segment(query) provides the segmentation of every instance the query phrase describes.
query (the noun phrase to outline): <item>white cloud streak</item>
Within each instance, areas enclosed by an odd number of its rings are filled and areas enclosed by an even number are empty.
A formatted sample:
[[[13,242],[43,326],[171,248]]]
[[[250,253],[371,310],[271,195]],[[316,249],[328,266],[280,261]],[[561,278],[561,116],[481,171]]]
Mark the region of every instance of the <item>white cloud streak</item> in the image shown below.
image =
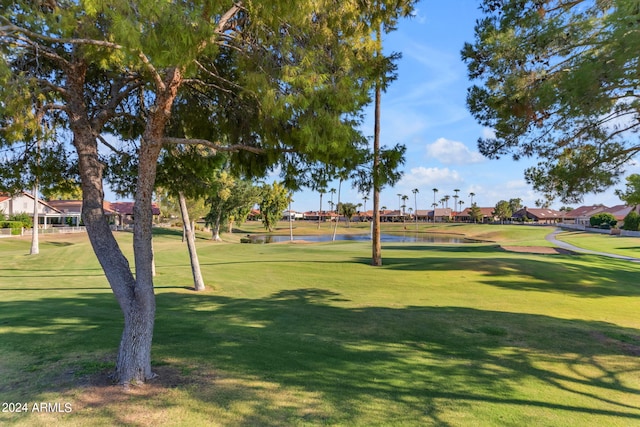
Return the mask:
[[[439,138],[433,143],[427,146],[427,154],[428,156],[436,159],[442,163],[448,165],[465,165],[483,162],[485,159],[479,152],[470,150],[466,145],[461,142],[451,140],[444,138]]]

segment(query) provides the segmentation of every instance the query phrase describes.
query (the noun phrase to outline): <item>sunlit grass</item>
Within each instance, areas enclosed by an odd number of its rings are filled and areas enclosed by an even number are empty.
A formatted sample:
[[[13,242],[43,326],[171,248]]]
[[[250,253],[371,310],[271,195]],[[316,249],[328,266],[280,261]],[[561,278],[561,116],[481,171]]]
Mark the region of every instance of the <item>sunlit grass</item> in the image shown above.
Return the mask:
[[[632,257],[640,258],[640,237],[629,237],[617,235],[612,235],[578,232],[563,232],[557,235],[558,239],[579,247],[595,251],[615,254]]]
[[[462,245],[412,243],[383,245],[383,268],[369,266],[371,249],[367,242],[256,245],[211,242],[203,235],[196,241],[207,291],[194,294],[186,247],[176,232],[162,232],[153,240],[157,262],[157,315],[152,359],[160,380],[126,393],[106,383],[98,386],[95,379],[112,369],[123,321],[119,309],[84,236],[44,239],[39,257],[28,257],[28,240],[0,239],[0,401],[69,402],[74,407],[71,413],[0,414],[0,423],[20,425],[450,425],[640,425],[640,295],[637,264],[595,256],[542,255],[507,252],[500,246],[541,245],[548,228],[536,227],[424,225],[419,230],[465,234],[488,242]],[[131,234],[118,234],[126,253],[130,254]],[[256,224],[248,224],[247,232],[259,232]]]

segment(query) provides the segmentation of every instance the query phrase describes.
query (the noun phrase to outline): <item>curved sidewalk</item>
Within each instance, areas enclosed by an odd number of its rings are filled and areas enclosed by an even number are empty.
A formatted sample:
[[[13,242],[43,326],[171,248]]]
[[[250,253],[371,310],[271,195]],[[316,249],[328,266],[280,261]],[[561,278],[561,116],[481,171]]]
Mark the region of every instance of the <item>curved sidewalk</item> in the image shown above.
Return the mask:
[[[567,249],[579,253],[590,254],[604,256],[619,259],[635,262],[640,262],[640,258],[636,258],[622,255],[608,253],[595,251],[578,247],[562,241],[556,239],[556,235],[565,230],[556,227],[556,230],[545,237],[546,240],[562,248]]]

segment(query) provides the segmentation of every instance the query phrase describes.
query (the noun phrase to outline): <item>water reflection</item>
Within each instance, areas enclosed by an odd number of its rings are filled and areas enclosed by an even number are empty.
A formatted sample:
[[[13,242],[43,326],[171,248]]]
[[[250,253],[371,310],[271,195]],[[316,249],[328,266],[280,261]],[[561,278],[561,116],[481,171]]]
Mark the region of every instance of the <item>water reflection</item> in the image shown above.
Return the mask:
[[[430,233],[423,233],[400,232],[396,233],[387,233],[381,234],[381,242],[402,243],[413,243],[417,242],[432,243],[451,243],[455,244],[468,243],[477,243],[479,241],[462,237],[455,235],[450,235]],[[250,237],[252,243],[273,243],[290,241],[290,235],[257,235]],[[319,242],[326,242],[332,240],[332,235],[294,235],[293,240],[296,241]],[[370,241],[372,237],[368,234],[336,234],[336,240],[360,241]]]

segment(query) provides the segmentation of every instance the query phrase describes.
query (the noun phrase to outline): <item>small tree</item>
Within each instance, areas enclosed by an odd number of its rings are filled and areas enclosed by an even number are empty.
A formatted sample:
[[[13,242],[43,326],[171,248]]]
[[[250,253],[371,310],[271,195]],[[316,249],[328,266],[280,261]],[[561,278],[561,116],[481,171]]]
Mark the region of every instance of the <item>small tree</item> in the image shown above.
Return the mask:
[[[518,198],[513,198],[509,200],[509,205],[512,213],[514,213],[522,209],[522,199]]]
[[[266,184],[262,187],[262,199],[260,203],[260,208],[263,225],[269,232],[273,231],[278,220],[280,220],[282,216],[282,212],[287,208],[289,200],[289,192],[284,186],[276,182],[275,181],[272,185]]]
[[[22,228],[30,228],[33,226],[33,222],[31,217],[26,213],[18,213],[20,214],[15,214],[9,217],[9,221],[10,221],[21,224]]]
[[[597,227],[608,226],[613,227],[617,225],[617,221],[614,216],[610,213],[606,212],[601,212],[590,217],[590,225],[593,227]]]
[[[618,197],[628,205],[633,206],[640,205],[640,174],[630,174],[626,179],[626,191],[616,190],[615,193]]]
[[[506,200],[502,200],[497,203],[493,212],[492,213],[494,216],[500,218],[502,223],[513,215],[511,209],[509,202],[505,201]]]
[[[347,223],[347,227],[350,227],[350,221],[357,211],[358,205],[351,203],[340,203],[339,208],[338,206],[339,213],[345,217]]]
[[[206,218],[207,224],[212,225],[212,239],[216,241],[221,240],[219,235],[221,226],[226,222],[229,226],[230,232],[235,221],[244,221],[248,215],[252,206],[260,200],[259,193],[259,189],[253,186],[250,182],[237,179],[232,176],[226,171],[222,171],[217,175],[210,195],[207,199],[207,204],[211,206]]]
[[[630,211],[624,219],[624,223],[623,227],[625,230],[636,231],[640,230],[640,215],[635,211]]]
[[[476,203],[473,203],[470,209],[470,216],[474,223],[481,222],[482,220],[482,213],[480,209],[477,205]]]

